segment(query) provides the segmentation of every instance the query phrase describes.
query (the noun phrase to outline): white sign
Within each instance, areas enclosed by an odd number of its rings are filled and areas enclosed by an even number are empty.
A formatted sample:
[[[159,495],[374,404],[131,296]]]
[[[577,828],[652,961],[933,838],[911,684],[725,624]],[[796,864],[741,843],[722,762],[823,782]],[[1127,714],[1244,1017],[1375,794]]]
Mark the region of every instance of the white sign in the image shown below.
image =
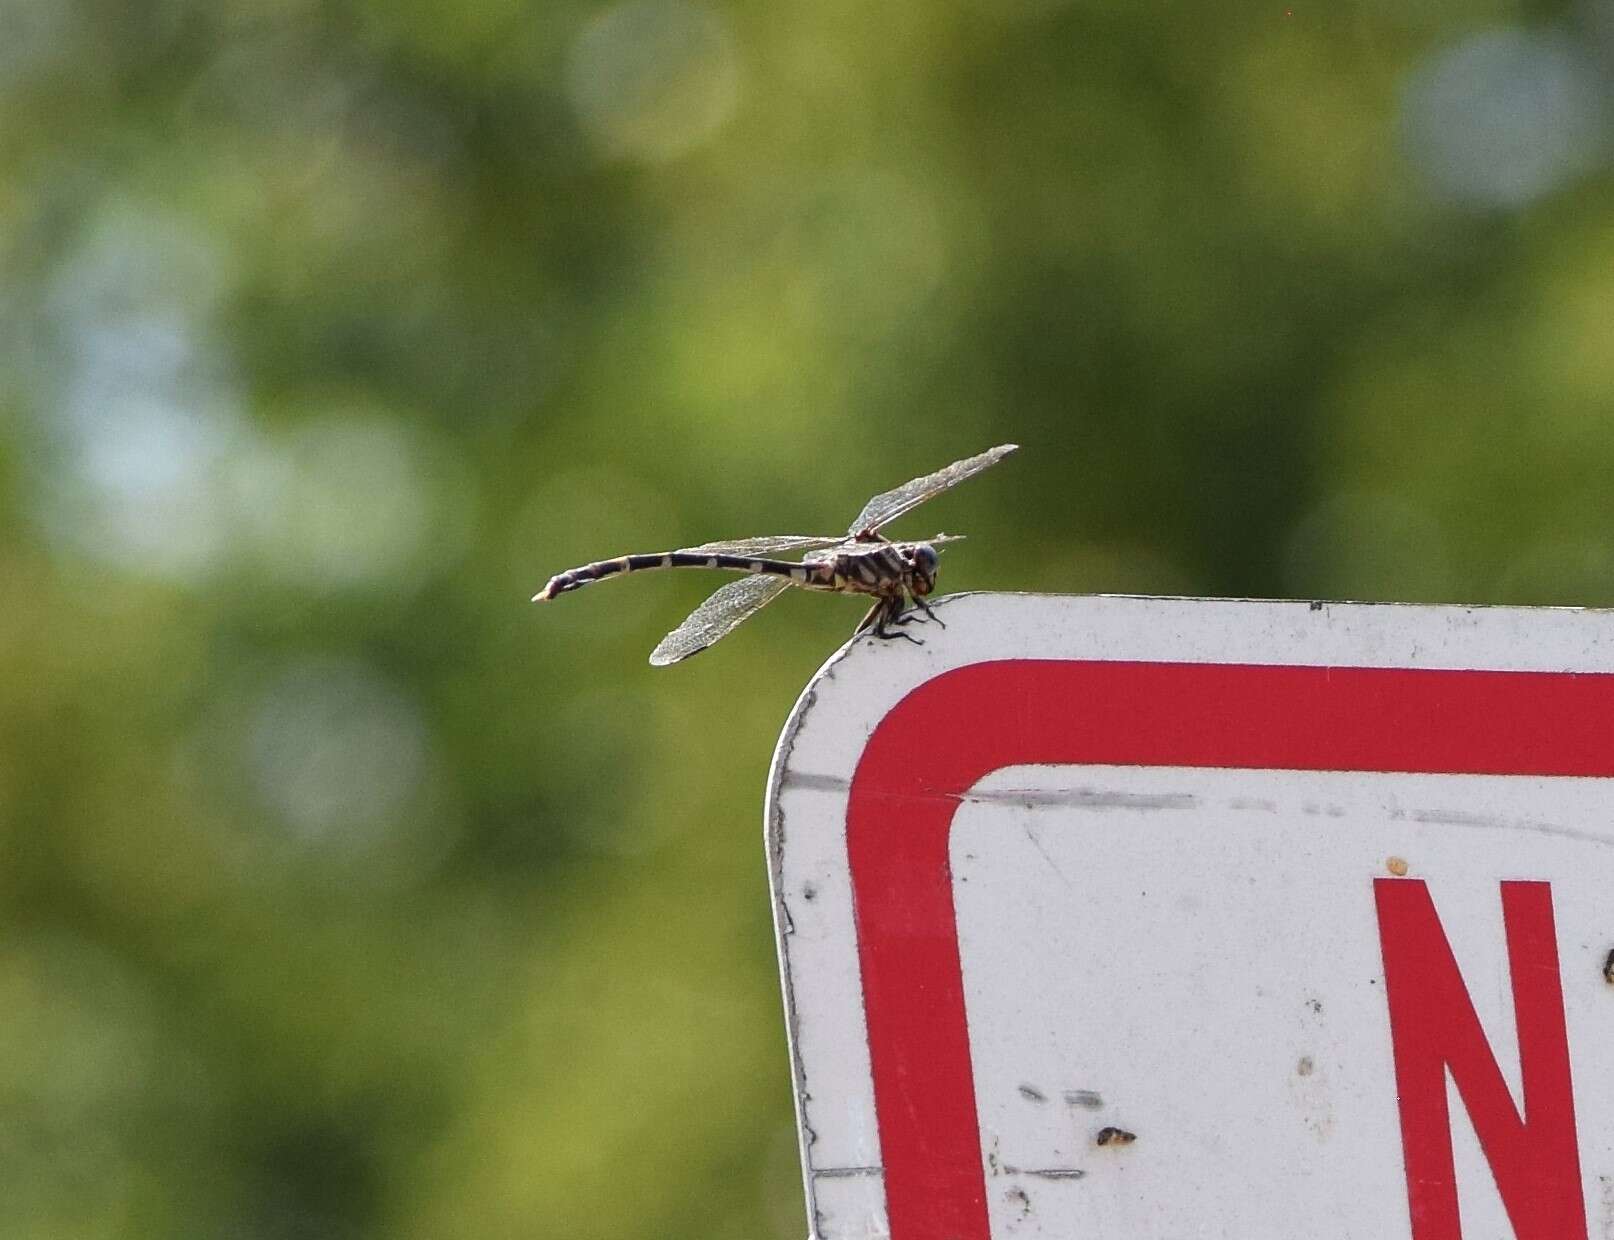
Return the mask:
[[[832,660],[806,690],[780,741],[771,783],[767,826],[812,1232],[822,1240],[982,1240],[1012,1237],[1225,1240],[1586,1240],[1614,1233],[1614,613],[1145,598],[964,595],[938,605],[946,627],[910,625],[927,644],[859,640]]]

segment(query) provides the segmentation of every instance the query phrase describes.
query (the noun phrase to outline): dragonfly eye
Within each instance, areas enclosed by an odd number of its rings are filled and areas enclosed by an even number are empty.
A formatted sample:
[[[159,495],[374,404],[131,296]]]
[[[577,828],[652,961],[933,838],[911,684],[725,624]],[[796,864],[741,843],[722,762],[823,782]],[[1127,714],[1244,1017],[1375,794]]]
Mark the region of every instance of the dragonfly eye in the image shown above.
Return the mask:
[[[912,576],[913,574],[912,591],[917,594],[929,594],[934,587],[938,558],[935,550],[930,544],[917,544],[911,552]]]

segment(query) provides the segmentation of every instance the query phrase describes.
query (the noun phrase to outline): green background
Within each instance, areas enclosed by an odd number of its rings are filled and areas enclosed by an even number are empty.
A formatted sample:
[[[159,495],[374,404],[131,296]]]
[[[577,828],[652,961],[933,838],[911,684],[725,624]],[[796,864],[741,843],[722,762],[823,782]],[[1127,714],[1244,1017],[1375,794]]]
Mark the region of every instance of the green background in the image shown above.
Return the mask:
[[[760,826],[766,762],[794,696],[861,614],[852,601],[792,595],[709,655],[659,672],[647,652],[715,582],[692,572],[608,584],[536,610],[525,601],[551,573],[588,559],[752,533],[836,531],[871,493],[1006,439],[1024,450],[898,528],[971,534],[945,557],[941,589],[1198,593],[1592,605],[1614,601],[1608,486],[1614,450],[1614,186],[1607,170],[1611,30],[1606,8],[1418,0],[1225,4],[1029,0],[821,3],[212,0],[0,3],[0,1235],[10,1238],[800,1238],[803,1218]]]

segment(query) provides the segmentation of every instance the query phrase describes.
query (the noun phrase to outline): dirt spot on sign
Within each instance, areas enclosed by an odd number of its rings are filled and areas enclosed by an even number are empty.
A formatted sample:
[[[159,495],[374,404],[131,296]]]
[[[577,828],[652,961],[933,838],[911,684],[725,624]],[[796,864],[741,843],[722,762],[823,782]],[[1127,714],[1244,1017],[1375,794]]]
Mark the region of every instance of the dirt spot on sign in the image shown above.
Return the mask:
[[[1099,1130],[1095,1137],[1095,1144],[1102,1146],[1118,1146],[1129,1145],[1137,1139],[1135,1133],[1113,1126],[1107,1126]]]
[[[1332,1088],[1326,1064],[1319,1064],[1315,1056],[1308,1053],[1296,1057],[1293,1073],[1288,1082],[1288,1093],[1302,1123],[1320,1142],[1331,1138],[1337,1124],[1332,1105]]]
[[[1408,872],[1409,866],[1406,860],[1398,856],[1389,856],[1385,862],[1386,868],[1390,874],[1396,877],[1404,877]]]

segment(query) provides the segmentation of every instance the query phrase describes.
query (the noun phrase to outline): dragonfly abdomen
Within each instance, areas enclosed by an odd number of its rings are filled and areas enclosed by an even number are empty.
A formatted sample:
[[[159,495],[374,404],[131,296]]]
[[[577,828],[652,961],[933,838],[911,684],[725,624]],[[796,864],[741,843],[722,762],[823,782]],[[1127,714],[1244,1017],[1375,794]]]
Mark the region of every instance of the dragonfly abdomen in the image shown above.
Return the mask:
[[[722,554],[709,554],[696,551],[674,551],[661,553],[636,554],[593,563],[569,570],[551,578],[542,591],[534,597],[534,601],[544,601],[604,578],[622,573],[671,568],[705,568],[786,577],[803,586],[824,588],[820,578],[827,582],[829,570],[824,566],[779,560]]]

